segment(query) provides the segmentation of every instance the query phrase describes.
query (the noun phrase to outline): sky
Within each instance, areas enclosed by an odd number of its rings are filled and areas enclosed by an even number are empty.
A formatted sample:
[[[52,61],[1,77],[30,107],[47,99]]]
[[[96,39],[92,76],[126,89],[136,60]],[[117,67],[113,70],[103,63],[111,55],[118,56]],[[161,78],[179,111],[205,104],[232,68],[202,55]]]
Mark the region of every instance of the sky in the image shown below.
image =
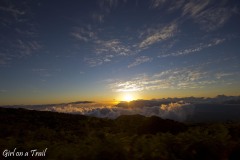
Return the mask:
[[[240,2],[236,0],[117,0],[73,0],[69,1],[53,0],[23,0],[19,1],[1,0],[0,5],[0,105],[15,104],[35,104],[58,103],[85,100],[108,102],[136,99],[145,99],[194,96],[199,97],[213,97],[220,94],[231,95],[240,95]]]

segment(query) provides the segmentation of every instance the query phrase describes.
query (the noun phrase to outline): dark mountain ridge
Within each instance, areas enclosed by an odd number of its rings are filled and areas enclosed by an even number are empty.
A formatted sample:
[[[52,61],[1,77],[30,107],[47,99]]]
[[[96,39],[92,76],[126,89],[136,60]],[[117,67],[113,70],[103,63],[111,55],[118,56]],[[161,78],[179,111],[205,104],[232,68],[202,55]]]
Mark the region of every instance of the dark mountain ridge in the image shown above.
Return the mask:
[[[129,159],[133,160],[142,159],[148,159],[152,160],[159,159],[171,160],[178,159],[190,159],[194,160],[201,159],[228,159],[232,160],[240,158],[240,123],[235,122],[221,123],[203,123],[199,124],[195,123],[188,124],[160,118],[155,116],[151,117],[146,117],[139,115],[128,115],[120,116],[116,119],[111,119],[91,117],[80,115],[43,111],[39,111],[20,109],[0,108],[0,151],[2,152],[7,149],[13,151],[15,148],[19,151],[26,152],[33,149],[43,150],[47,148],[46,157],[22,157],[26,159],[38,158],[45,159],[91,159],[89,160],[100,159],[120,160]],[[2,154],[0,159],[6,158]]]

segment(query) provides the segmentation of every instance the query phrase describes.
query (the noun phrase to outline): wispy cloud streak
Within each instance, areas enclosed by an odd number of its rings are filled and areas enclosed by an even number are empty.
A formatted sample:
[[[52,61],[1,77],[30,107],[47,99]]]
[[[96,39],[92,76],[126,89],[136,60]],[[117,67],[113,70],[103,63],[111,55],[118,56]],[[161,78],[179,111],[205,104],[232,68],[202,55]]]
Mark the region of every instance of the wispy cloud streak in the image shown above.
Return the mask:
[[[174,35],[177,31],[177,23],[173,22],[175,23],[172,23],[163,27],[164,28],[158,29],[150,29],[149,33],[145,38],[139,45],[140,48],[146,48],[158,42],[160,42],[174,36]]]
[[[134,62],[128,65],[128,69],[129,68],[140,65],[140,64],[144,63],[151,62],[153,58],[152,58],[145,56],[139,56],[141,57],[137,57]]]
[[[198,46],[189,48],[187,49],[182,50],[175,52],[174,52],[167,54],[163,54],[159,56],[158,57],[160,58],[172,56],[179,56],[191,54],[197,52],[199,52],[204,49],[218,45],[224,42],[226,40],[221,38],[217,38],[212,40],[208,43],[204,43],[206,44],[200,43]]]

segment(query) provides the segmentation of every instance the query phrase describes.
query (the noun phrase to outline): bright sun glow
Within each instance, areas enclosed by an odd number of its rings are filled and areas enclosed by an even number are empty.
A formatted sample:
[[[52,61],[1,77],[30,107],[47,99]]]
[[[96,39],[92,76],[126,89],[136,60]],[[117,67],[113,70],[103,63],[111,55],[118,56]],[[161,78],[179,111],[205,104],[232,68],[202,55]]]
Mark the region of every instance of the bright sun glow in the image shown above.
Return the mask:
[[[134,100],[133,96],[129,94],[127,94],[125,95],[123,100],[129,102],[133,100]]]

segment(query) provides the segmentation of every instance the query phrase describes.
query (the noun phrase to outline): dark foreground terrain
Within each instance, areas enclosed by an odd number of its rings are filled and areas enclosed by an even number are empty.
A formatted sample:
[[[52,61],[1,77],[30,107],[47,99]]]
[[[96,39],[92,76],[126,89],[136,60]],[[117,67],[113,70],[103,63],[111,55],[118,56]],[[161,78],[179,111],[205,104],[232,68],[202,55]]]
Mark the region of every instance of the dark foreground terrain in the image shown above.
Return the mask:
[[[114,120],[97,118],[84,116],[50,112],[33,111],[22,109],[12,109],[0,108],[0,150],[1,152],[0,159],[20,159],[16,155],[20,152],[24,153],[28,152],[30,154],[21,157],[21,159],[91,159],[101,159],[103,160],[114,159],[118,160],[131,159],[177,160],[184,159],[218,160],[234,160],[240,159],[240,123],[235,122],[217,123],[186,124],[170,120],[164,120],[158,117],[144,117],[139,115],[127,116],[121,116]],[[45,154],[39,154],[32,156],[31,150],[36,150],[40,152],[46,150]]]

